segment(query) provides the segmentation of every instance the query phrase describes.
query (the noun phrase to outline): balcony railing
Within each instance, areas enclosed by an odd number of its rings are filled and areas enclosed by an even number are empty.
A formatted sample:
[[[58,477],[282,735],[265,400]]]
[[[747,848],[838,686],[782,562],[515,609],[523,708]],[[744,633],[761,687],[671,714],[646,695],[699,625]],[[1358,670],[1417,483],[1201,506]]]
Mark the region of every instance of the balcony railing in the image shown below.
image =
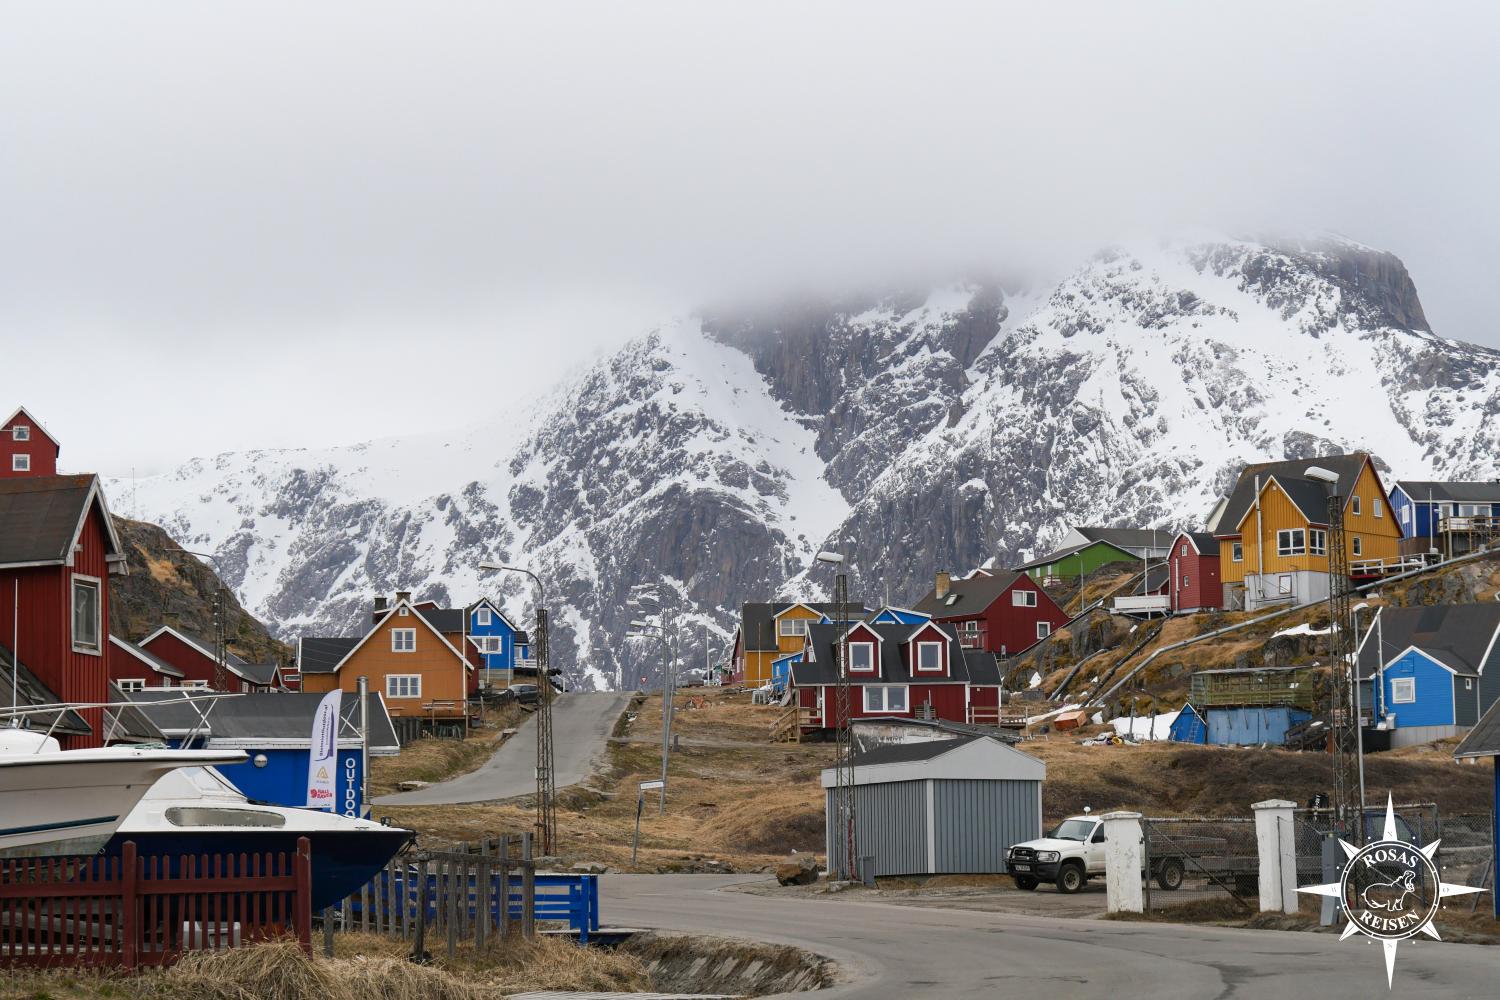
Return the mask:
[[[1457,533],[1500,534],[1500,516],[1476,515],[1453,515],[1438,519],[1438,533]]]
[[[1168,595],[1154,595],[1122,596],[1113,599],[1112,608],[1115,612],[1126,613],[1164,613],[1170,610],[1170,599]]]
[[[1423,568],[1426,564],[1426,559],[1420,555],[1403,555],[1391,557],[1371,559],[1350,560],[1350,577],[1370,577],[1387,576]]]

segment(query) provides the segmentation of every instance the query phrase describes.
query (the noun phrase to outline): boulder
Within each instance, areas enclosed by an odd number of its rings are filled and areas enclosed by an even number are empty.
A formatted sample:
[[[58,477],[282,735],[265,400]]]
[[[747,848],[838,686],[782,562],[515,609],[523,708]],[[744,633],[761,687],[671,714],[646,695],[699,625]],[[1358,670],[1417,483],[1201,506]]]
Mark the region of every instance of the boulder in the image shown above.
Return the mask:
[[[403,792],[420,790],[429,787],[430,782],[418,780],[408,780],[398,783],[398,790]]]
[[[775,874],[779,885],[808,885],[816,882],[818,871],[816,859],[812,854],[798,854],[791,856],[776,867]]]

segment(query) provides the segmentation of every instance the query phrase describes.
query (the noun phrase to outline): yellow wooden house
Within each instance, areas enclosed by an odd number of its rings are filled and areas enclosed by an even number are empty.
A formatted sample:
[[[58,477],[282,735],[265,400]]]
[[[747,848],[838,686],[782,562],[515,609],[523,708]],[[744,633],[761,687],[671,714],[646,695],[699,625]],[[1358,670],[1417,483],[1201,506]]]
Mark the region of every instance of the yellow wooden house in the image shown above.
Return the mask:
[[[809,625],[836,614],[835,605],[830,602],[807,603],[799,602],[748,602],[742,605],[741,621],[735,636],[733,682],[754,687],[761,686],[773,680],[775,661],[803,652]],[[852,617],[862,617],[866,612],[862,602],[850,601],[848,611]]]
[[[1366,452],[1250,465],[1241,472],[1235,487],[1210,518],[1209,530],[1220,543],[1220,569],[1225,608],[1255,610],[1269,606],[1298,605],[1328,598],[1329,496],[1338,495],[1343,511],[1344,543],[1351,576],[1357,580],[1371,579],[1409,568],[1401,552],[1402,528],[1388,506],[1387,493],[1371,458]]]

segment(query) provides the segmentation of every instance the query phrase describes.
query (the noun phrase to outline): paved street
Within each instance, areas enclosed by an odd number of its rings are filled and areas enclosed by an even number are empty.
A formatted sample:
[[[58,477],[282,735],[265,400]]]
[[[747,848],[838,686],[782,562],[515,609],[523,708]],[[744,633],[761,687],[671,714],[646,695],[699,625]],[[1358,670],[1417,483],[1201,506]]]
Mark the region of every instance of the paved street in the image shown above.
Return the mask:
[[[376,805],[447,805],[501,800],[536,792],[535,715],[528,718],[485,764],[471,773],[415,791],[392,794],[375,799]],[[612,728],[629,701],[630,693],[606,692],[598,693],[567,693],[553,702],[554,768],[556,784],[559,789],[581,782],[590,773],[595,758],[603,752]]]
[[[1364,998],[1387,995],[1381,946],[1362,938],[1339,942],[1336,935],[1094,920],[1074,920],[817,898],[778,898],[715,890],[745,880],[746,876],[620,876],[604,877],[602,918],[610,926],[649,927],[739,936],[803,946],[838,961],[846,981],[819,997],[901,998],[1098,997],[1161,1000],[1294,1000],[1301,997]],[[1401,943],[1393,995],[1432,998],[1493,998],[1500,975],[1500,948],[1422,941]]]

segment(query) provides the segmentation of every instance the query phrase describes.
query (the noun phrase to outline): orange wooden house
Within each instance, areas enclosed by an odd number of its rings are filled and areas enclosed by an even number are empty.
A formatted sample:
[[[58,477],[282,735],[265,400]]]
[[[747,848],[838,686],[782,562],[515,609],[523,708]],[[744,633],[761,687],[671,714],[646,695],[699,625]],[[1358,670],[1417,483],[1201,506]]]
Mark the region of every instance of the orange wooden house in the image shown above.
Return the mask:
[[[303,637],[298,643],[298,662],[303,692],[326,692],[338,688],[346,692],[356,692],[359,676],[367,677],[370,689],[381,693],[392,717],[418,717],[437,723],[467,720],[467,699],[476,686],[475,666],[403,592],[382,614],[378,614],[370,631],[361,637]]]

